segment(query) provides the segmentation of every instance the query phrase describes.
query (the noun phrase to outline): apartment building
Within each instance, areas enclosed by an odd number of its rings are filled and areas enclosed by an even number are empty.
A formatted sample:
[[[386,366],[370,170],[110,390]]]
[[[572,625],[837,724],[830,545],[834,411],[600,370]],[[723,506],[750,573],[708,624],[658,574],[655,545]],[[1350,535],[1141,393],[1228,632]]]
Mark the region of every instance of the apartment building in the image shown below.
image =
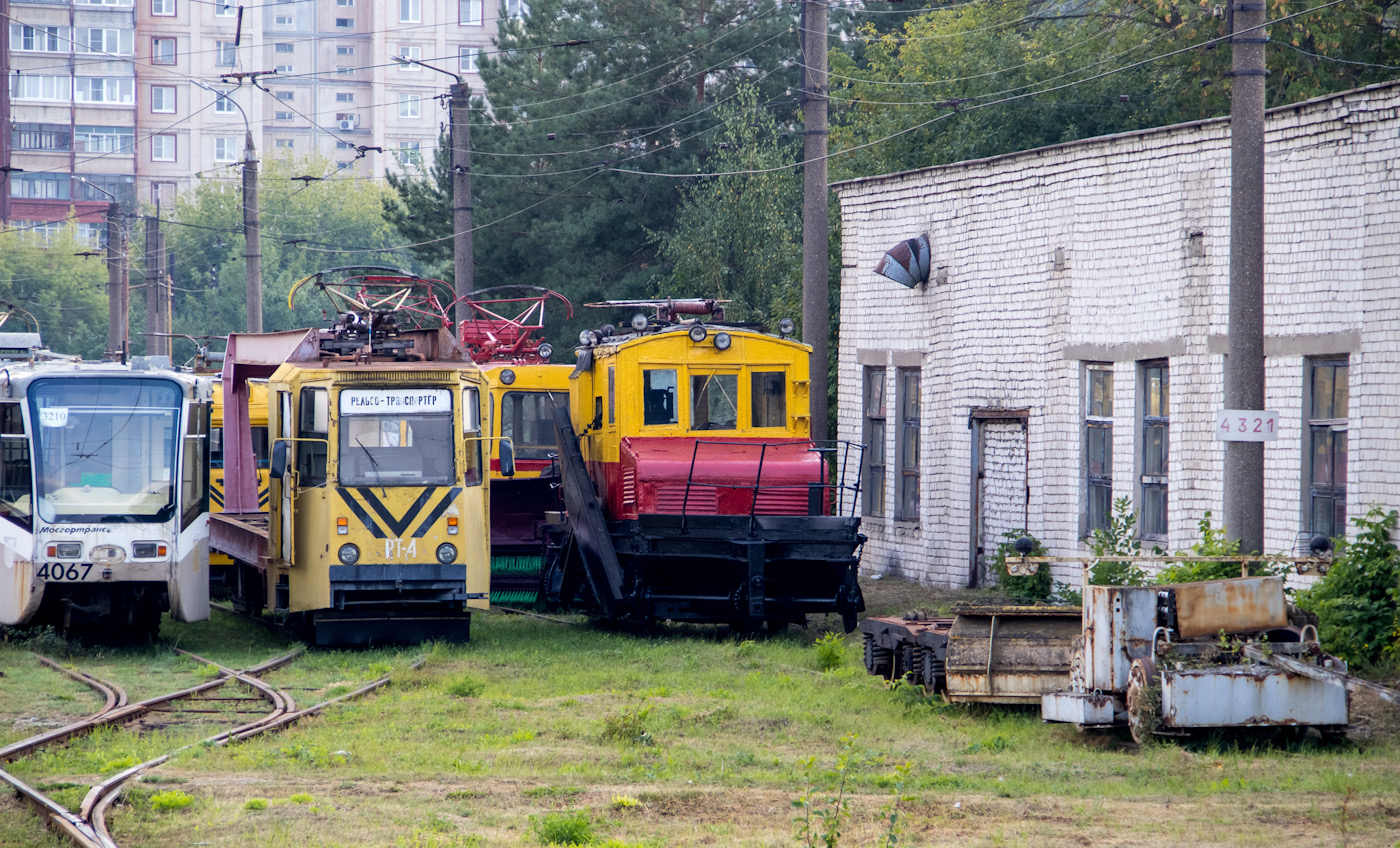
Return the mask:
[[[478,63],[496,31],[499,14],[524,15],[529,8],[519,0],[306,0],[240,5],[232,0],[0,0],[0,67],[6,79],[0,100],[9,128],[0,134],[0,220],[41,230],[74,219],[82,232],[95,236],[113,197],[129,210],[158,201],[169,202],[202,179],[237,179],[249,131],[260,159],[317,154],[359,177],[381,177],[389,170],[411,169],[430,154],[448,118],[444,97],[452,78],[395,57],[415,59],[460,76],[479,89]]]

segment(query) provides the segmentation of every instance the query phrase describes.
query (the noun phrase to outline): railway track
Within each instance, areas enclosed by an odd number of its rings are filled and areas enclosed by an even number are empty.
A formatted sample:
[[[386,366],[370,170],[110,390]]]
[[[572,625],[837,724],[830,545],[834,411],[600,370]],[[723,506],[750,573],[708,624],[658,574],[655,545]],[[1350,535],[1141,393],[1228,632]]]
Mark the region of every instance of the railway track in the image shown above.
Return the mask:
[[[291,663],[304,652],[301,648],[239,672],[184,650],[175,651],[218,670],[218,676],[204,683],[130,704],[122,688],[83,672],[68,669],[45,657],[35,655],[41,663],[92,688],[105,699],[102,708],[87,718],[0,748],[0,763],[11,762],[48,746],[63,743],[101,727],[137,723],[180,702],[194,701],[234,680],[254,690],[255,697],[218,699],[218,703],[264,701],[268,708],[263,716],[190,743],[122,771],[90,787],[76,813],[0,767],[0,782],[6,783],[38,813],[45,823],[80,848],[121,848],[109,831],[107,815],[124,788],[136,778],[195,745],[224,745],[231,741],[241,741],[284,728],[335,703],[359,697],[387,685],[391,678],[387,675],[342,695],[299,710],[290,694],[261,680],[260,676]],[[202,716],[212,713],[245,713],[237,709],[189,710],[185,713]],[[423,664],[421,659],[409,668],[417,668]]]

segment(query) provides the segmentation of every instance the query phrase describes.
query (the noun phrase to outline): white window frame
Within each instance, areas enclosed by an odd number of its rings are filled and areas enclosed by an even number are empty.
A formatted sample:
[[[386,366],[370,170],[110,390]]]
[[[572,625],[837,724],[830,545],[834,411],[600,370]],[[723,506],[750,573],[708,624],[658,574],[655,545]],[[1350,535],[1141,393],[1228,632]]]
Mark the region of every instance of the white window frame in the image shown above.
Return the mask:
[[[177,0],[151,0],[151,7],[150,15],[158,17],[177,16]]]
[[[481,53],[481,48],[477,46],[461,45],[458,52],[459,73],[478,73]]]
[[[422,50],[421,46],[413,45],[404,45],[400,44],[398,48],[397,56],[407,59],[421,61],[422,57]],[[422,69],[420,65],[414,64],[411,62],[398,63],[400,72],[420,73]]]
[[[231,0],[218,0],[214,8],[214,13],[215,17],[235,17],[237,14],[237,4]]]
[[[475,26],[480,27],[484,25],[484,0],[458,0],[458,6],[459,26]]]
[[[178,109],[178,98],[176,86],[161,86],[153,85],[150,89],[150,113],[155,114],[175,114]],[[169,99],[168,108],[161,108],[165,99],[167,95]],[[158,95],[157,91],[163,93]]]
[[[178,63],[178,40],[173,36],[161,36],[151,38],[151,64],[156,65],[174,65]],[[160,48],[165,43],[169,44],[169,52],[168,59],[163,59]]]
[[[151,138],[151,162],[176,162],[178,154],[178,140],[176,134],[153,134]],[[168,152],[163,149],[168,143]]]
[[[399,0],[399,23],[422,23],[422,5],[421,0]]]
[[[235,67],[237,64],[237,46],[232,41],[216,41],[215,60],[215,65],[221,67]]]
[[[214,104],[214,112],[220,114],[236,114],[238,109],[233,97],[233,89],[216,90],[216,98]]]
[[[222,163],[235,162],[239,160],[238,138],[234,136],[219,136],[214,138],[214,161]]]
[[[402,92],[398,96],[398,116],[401,118],[421,118],[421,97],[418,93]]]

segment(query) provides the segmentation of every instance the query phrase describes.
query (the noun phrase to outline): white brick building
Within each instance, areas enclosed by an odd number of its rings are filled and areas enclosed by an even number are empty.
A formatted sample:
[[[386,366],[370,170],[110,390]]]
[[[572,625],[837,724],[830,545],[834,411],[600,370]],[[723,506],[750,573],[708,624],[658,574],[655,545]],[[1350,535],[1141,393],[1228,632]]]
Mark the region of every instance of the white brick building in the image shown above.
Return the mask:
[[[1208,509],[1221,524],[1223,443],[1213,440],[1215,412],[1222,407],[1228,309],[1230,145],[1228,120],[1213,120],[1094,139],[988,159],[837,183],[843,236],[839,438],[874,442],[868,479],[883,496],[865,492],[865,568],[947,587],[977,582],[978,548],[992,554],[1003,532],[1025,526],[1055,555],[1076,555],[1110,495],[1131,498],[1149,546],[1183,550],[1198,539],[1196,523]],[[1293,550],[1300,533],[1333,532],[1373,504],[1400,509],[1400,84],[1393,82],[1275,110],[1268,113],[1266,192],[1266,407],[1279,413],[1279,437],[1265,446],[1265,545],[1268,552]],[[909,290],[871,271],[885,250],[924,232],[931,238],[933,275],[927,285]]]

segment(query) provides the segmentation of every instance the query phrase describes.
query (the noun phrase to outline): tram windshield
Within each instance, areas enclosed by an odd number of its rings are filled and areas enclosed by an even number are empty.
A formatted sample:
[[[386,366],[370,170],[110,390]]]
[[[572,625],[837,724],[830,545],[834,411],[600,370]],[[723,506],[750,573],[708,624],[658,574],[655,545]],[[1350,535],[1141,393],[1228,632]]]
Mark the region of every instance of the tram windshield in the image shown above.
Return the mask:
[[[342,485],[401,486],[452,485],[455,479],[455,448],[451,393],[448,389],[381,390],[367,389],[347,389],[340,392],[339,480]]]
[[[512,439],[516,459],[547,459],[557,451],[552,409],[553,405],[550,393],[545,391],[512,391],[504,394],[501,409],[501,436]]]
[[[164,522],[174,517],[174,484],[182,393],[176,382],[154,378],[107,378],[39,379],[32,384],[28,392],[34,446],[37,512],[40,519],[48,523],[131,522]]]

